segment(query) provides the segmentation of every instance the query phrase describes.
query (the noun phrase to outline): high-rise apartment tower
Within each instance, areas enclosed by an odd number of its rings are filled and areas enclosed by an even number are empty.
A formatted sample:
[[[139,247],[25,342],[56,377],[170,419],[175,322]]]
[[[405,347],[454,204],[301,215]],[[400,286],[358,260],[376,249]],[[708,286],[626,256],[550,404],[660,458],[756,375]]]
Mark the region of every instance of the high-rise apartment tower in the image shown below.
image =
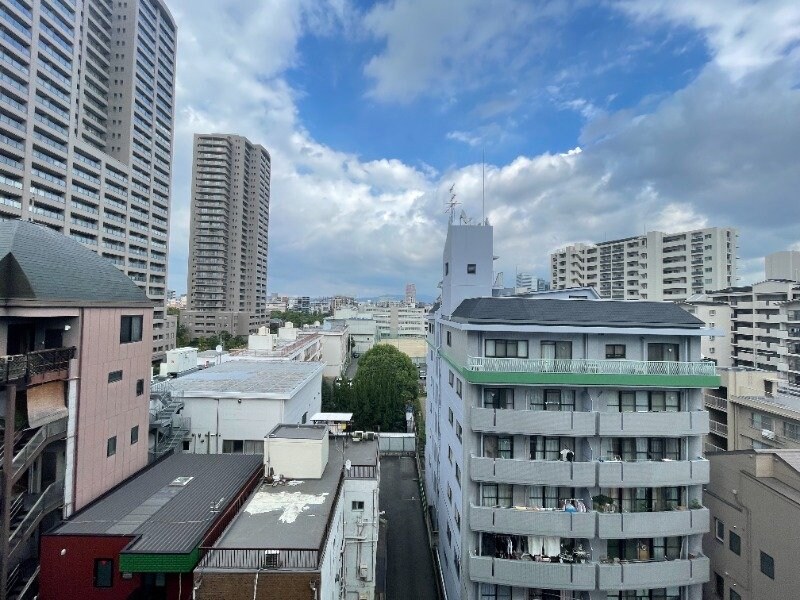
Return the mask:
[[[237,135],[217,134],[197,134],[194,138],[192,209],[188,282],[188,309],[185,314],[185,323],[192,337],[212,335],[225,331],[233,335],[248,335],[269,320],[266,309],[268,240],[271,162],[270,154],[265,148]]]
[[[163,0],[9,0],[0,4],[0,219],[33,220],[72,237],[115,264],[141,287],[156,304],[154,316],[154,352],[157,359],[171,344],[164,334],[174,102],[176,25]]]

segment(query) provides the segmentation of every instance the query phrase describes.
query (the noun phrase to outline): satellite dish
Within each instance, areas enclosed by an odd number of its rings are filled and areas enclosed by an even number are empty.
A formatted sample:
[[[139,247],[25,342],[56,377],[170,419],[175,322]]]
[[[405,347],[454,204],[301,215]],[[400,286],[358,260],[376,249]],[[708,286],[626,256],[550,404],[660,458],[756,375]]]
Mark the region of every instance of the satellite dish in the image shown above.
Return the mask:
[[[222,354],[223,352],[223,346],[221,345],[217,345],[216,348],[216,353],[218,354]]]
[[[347,459],[345,462],[345,468],[348,472],[350,471],[352,467],[352,463],[350,459]]]

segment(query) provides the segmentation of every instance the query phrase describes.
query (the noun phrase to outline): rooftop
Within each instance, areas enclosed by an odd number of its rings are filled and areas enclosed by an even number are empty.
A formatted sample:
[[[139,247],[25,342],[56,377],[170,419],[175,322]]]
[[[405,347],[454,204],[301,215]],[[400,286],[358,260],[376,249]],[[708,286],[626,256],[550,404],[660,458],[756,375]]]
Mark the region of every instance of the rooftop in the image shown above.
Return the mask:
[[[327,425],[303,424],[278,424],[266,435],[270,438],[320,440],[327,436]]]
[[[672,302],[594,300],[508,297],[484,297],[464,300],[454,311],[452,319],[457,322],[493,324],[529,324],[551,326],[602,326],[659,328],[673,326],[697,329],[705,327],[704,322]]]
[[[331,437],[328,462],[321,479],[291,480],[284,486],[274,486],[264,483],[255,491],[215,546],[219,548],[304,549],[318,549],[325,537],[328,522],[336,500],[336,494],[345,463],[349,459],[352,465],[378,465],[377,441],[354,442],[348,437]]]
[[[211,505],[222,500],[222,507],[226,506],[251,478],[263,469],[262,457],[258,455],[221,454],[217,455],[180,453],[172,455],[137,474],[75,515],[67,522],[55,530],[51,535],[129,535],[135,537],[123,552],[130,553],[168,553],[185,554],[195,550],[214,522]]]
[[[12,220],[0,222],[0,272],[4,273],[0,281],[0,299],[30,302],[44,302],[85,306],[100,305],[136,306],[141,305],[152,306],[152,302],[136,284],[113,264],[69,237],[42,226],[27,221]]]
[[[249,360],[242,359],[222,363],[173,380],[171,386],[174,395],[181,397],[233,397],[275,399],[286,399],[291,397],[323,370],[325,364],[318,362]]]

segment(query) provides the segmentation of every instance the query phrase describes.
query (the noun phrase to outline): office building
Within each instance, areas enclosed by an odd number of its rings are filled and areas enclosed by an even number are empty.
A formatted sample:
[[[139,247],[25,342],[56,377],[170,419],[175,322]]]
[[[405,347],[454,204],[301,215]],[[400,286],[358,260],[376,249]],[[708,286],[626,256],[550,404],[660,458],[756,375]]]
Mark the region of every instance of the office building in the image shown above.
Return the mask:
[[[71,238],[30,222],[15,220],[0,223],[0,398],[3,404],[2,459],[2,519],[0,523],[0,599],[15,598],[33,589],[38,561],[38,536],[63,516],[70,516],[147,464],[148,398],[152,349],[152,301],[118,269]]]
[[[782,251],[770,254],[765,257],[765,271],[767,279],[782,279],[800,282],[800,251],[795,250],[793,251]]]
[[[532,292],[546,291],[550,289],[550,283],[544,279],[535,276],[527,272],[521,272],[516,274],[516,293],[521,294]]]
[[[726,303],[709,299],[706,295],[696,295],[679,304],[684,310],[694,315],[706,324],[709,328],[721,331],[723,335],[713,335],[701,338],[701,359],[714,362],[718,367],[731,367],[733,363],[732,355],[733,349],[733,308]]]
[[[417,306],[398,303],[382,303],[376,304],[360,303],[356,312],[370,316],[376,321],[377,334],[380,339],[386,338],[409,337],[424,337],[426,329],[426,309]],[[338,310],[335,315],[342,314]]]
[[[128,600],[132,598],[160,598],[166,600],[189,600],[193,584],[193,571],[205,546],[213,544],[249,495],[264,478],[261,456],[175,454],[138,473],[42,538],[40,599],[59,600],[63,598],[107,598],[115,600]]]
[[[73,238],[116,265],[142,288],[156,305],[154,317],[154,359],[160,359],[173,341],[159,331],[164,327],[173,132],[176,25],[163,0],[132,0],[123,3],[106,0],[81,0],[59,1],[2,2],[0,19],[0,219],[20,219],[36,221]]]
[[[267,264],[271,163],[270,154],[265,148],[237,135],[217,134],[195,134],[194,140],[193,177],[191,205],[191,222],[188,276],[188,309],[181,314],[192,338],[214,335],[224,331],[236,336],[245,336],[268,323],[269,317],[266,307],[267,291]]]
[[[800,450],[743,450],[731,452],[714,453],[707,455],[711,465],[711,480],[704,493],[704,502],[711,512],[712,525],[703,542],[704,551],[711,561],[711,578],[705,586],[706,598],[730,600],[780,600],[794,598],[800,588],[800,572],[797,568],[797,555],[800,548],[794,528],[800,517]]]
[[[405,304],[410,305],[416,305],[416,285],[413,283],[407,283],[405,291]]]
[[[558,289],[585,286],[592,286],[598,289],[601,297],[619,300],[685,300],[691,295],[735,285],[737,278],[737,252],[738,234],[736,229],[715,227],[669,234],[653,230],[644,235],[594,244],[576,244],[568,246],[551,254],[551,288]]]
[[[326,425],[281,425],[270,431],[264,440],[264,481],[249,498],[219,539],[207,551],[195,570],[195,581],[192,598],[199,600],[250,600],[254,598],[280,598],[284,600],[337,599],[341,598],[371,600],[375,599],[376,561],[380,518],[378,493],[380,474],[377,443],[374,437],[357,442],[347,437],[330,437]],[[426,552],[427,548],[408,548],[409,552]],[[399,555],[392,560],[404,560]]]
[[[702,552],[702,536],[709,528],[708,511],[701,504],[702,488],[709,480],[709,463],[702,458],[703,436],[708,433],[708,414],[703,408],[702,388],[719,386],[714,364],[700,360],[700,337],[709,333],[704,323],[672,303],[529,297],[493,298],[492,289],[492,227],[450,224],[443,259],[442,301],[429,319],[425,471],[426,495],[438,535],[438,553],[448,597],[482,600],[486,598],[543,598],[607,600],[629,598],[700,600],[702,584],[709,580],[709,562]]]

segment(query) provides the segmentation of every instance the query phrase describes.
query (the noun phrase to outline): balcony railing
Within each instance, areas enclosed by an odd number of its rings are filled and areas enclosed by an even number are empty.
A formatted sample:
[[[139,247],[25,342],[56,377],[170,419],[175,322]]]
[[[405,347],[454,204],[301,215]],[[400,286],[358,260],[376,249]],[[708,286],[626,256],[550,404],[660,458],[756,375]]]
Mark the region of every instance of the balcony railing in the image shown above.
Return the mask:
[[[590,563],[577,564],[536,562],[531,560],[516,560],[477,556],[470,556],[470,577],[472,581],[519,587],[552,588],[571,590],[595,590],[597,581],[596,564]]]
[[[196,569],[223,570],[233,569],[246,571],[265,570],[317,570],[320,556],[318,549],[304,549],[226,548],[209,547],[200,549],[203,556]]]
[[[575,538],[595,538],[595,532],[596,512],[569,512],[562,510],[542,510],[519,508],[485,507],[472,505],[470,509],[470,528],[474,531],[481,531],[504,534],[551,536],[555,536]]]
[[[25,354],[0,356],[0,383],[6,383],[18,380],[28,381],[32,376],[43,375],[47,373],[68,370],[69,362],[75,355],[75,347],[53,349],[32,352]]]
[[[655,487],[706,484],[710,481],[709,461],[703,459],[687,460],[641,461],[637,462],[625,461],[598,462],[598,479],[600,487]]]
[[[541,434],[554,435],[562,434],[594,436],[596,432],[596,412],[523,410],[483,408],[473,408],[472,413],[472,430],[480,432],[492,432],[512,434],[532,435]]]
[[[524,485],[549,485],[571,487],[592,487],[596,485],[597,477],[596,462],[583,462],[490,458],[472,456],[470,463],[470,472],[474,481],[509,483]]]
[[[12,556],[23,542],[28,539],[40,522],[44,515],[54,510],[63,504],[64,488],[64,480],[52,483],[45,489],[25,516],[11,533],[9,537],[9,543],[10,553]]]
[[[686,411],[682,412],[600,412],[599,417],[599,434],[603,436],[652,436],[662,435],[668,431],[670,436],[685,435],[700,435],[709,433],[709,417],[707,411]]]
[[[700,534],[708,532],[710,528],[709,513],[707,507],[689,510],[669,510],[653,512],[613,513],[598,512],[598,534],[600,538],[609,539],[616,539],[646,537],[656,537]]]
[[[681,586],[708,582],[710,577],[710,563],[707,557],[702,556],[695,558],[671,560],[634,561],[609,564],[599,564],[598,569],[598,587],[602,590],[619,590]]]
[[[529,373],[637,375],[694,376],[716,376],[716,364],[706,361],[693,362],[659,361],[609,360],[593,359],[530,359],[508,358],[468,357],[467,369],[471,371],[486,372],[506,372]]]
[[[54,440],[64,438],[67,430],[67,419],[63,418],[40,427],[36,432],[19,451],[13,458],[12,463],[12,480],[16,481],[25,469],[29,465],[31,460],[38,456],[42,449]]]

